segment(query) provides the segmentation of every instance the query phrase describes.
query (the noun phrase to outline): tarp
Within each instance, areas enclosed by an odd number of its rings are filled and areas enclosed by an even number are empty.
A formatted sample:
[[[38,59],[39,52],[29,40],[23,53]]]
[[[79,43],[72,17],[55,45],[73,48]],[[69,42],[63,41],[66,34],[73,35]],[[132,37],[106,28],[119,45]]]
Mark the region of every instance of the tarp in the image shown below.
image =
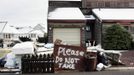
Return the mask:
[[[6,62],[4,66],[4,67],[9,68],[15,68],[15,54],[12,52],[11,52],[7,54],[6,57]]]
[[[16,54],[34,54],[34,49],[35,47],[33,42],[21,42],[23,43],[19,43],[15,45],[12,49],[13,53]]]

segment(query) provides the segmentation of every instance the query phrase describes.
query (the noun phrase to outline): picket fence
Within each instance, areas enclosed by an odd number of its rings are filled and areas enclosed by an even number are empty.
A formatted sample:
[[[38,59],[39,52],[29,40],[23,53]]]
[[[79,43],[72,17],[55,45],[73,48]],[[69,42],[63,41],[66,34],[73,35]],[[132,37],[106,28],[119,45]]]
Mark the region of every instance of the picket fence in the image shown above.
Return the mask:
[[[23,74],[28,73],[54,73],[54,61],[52,53],[51,55],[49,54],[45,54],[43,55],[24,55],[21,60],[22,60],[22,72]]]

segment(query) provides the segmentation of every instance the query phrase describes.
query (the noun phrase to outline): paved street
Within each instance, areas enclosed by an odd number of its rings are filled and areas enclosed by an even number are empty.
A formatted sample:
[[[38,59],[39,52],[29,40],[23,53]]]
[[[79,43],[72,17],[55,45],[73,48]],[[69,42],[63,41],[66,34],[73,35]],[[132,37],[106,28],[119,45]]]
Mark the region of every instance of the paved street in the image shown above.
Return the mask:
[[[107,71],[93,72],[74,72],[68,73],[70,72],[62,73],[54,73],[40,74],[23,74],[26,75],[134,75],[134,70],[123,70],[121,71]],[[0,73],[0,75],[15,75],[17,74],[11,73]]]

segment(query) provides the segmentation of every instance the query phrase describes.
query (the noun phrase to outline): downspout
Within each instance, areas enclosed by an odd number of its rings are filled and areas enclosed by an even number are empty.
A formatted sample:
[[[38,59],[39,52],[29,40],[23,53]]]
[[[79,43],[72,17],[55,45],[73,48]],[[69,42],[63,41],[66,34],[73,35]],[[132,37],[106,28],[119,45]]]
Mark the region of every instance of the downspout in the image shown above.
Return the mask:
[[[98,43],[99,44],[103,45],[102,44],[102,19],[96,14],[92,11],[92,15],[96,18],[95,21],[97,24],[97,25],[101,25],[100,29],[101,27],[100,31],[100,35],[99,38],[100,36]],[[95,38],[96,38],[96,37],[95,36]]]

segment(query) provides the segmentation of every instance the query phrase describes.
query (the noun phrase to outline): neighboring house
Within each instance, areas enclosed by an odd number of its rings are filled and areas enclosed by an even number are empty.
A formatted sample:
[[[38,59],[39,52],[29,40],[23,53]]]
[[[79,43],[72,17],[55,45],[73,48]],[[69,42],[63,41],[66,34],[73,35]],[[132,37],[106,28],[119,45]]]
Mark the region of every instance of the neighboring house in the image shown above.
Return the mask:
[[[102,24],[102,33],[104,33],[106,29],[107,28],[111,26],[111,25],[118,24],[122,25],[122,27],[123,27],[129,32],[132,34],[134,40],[134,9],[130,9],[126,8],[128,9],[125,8],[123,9],[93,9],[94,16],[95,14],[97,18],[101,20],[100,21]]]
[[[35,40],[37,38],[35,33],[31,33],[29,32],[33,30],[33,28],[29,26],[30,27],[23,27],[16,29],[20,32],[18,36],[19,37],[24,37],[31,38],[33,40],[34,39]]]
[[[36,25],[36,26],[32,28],[33,27],[26,27],[18,28],[18,30],[20,33],[19,37],[26,37],[30,38],[34,41],[37,41],[35,40],[39,37],[44,37],[44,35],[46,32],[45,33],[45,28],[40,24]]]
[[[13,40],[18,40],[18,35],[19,33],[17,29],[8,25],[6,25],[4,29],[2,35],[3,33],[3,40],[5,45],[7,45],[11,44]]]
[[[38,25],[33,28],[31,27],[17,27],[6,25],[7,26],[3,26],[3,30],[2,28],[0,28],[2,32],[1,33],[1,38],[3,39],[4,43],[4,47],[10,47],[10,46],[13,42],[14,41],[19,41],[19,37],[26,37],[30,38],[34,41],[37,41],[35,40],[39,37],[43,37],[45,32],[44,28],[45,30],[45,28],[42,27],[44,26]]]
[[[40,24],[36,25],[29,33],[33,34],[31,33],[36,34],[37,39],[39,37],[44,37],[45,33],[46,35],[45,28],[46,27],[44,27]]]

